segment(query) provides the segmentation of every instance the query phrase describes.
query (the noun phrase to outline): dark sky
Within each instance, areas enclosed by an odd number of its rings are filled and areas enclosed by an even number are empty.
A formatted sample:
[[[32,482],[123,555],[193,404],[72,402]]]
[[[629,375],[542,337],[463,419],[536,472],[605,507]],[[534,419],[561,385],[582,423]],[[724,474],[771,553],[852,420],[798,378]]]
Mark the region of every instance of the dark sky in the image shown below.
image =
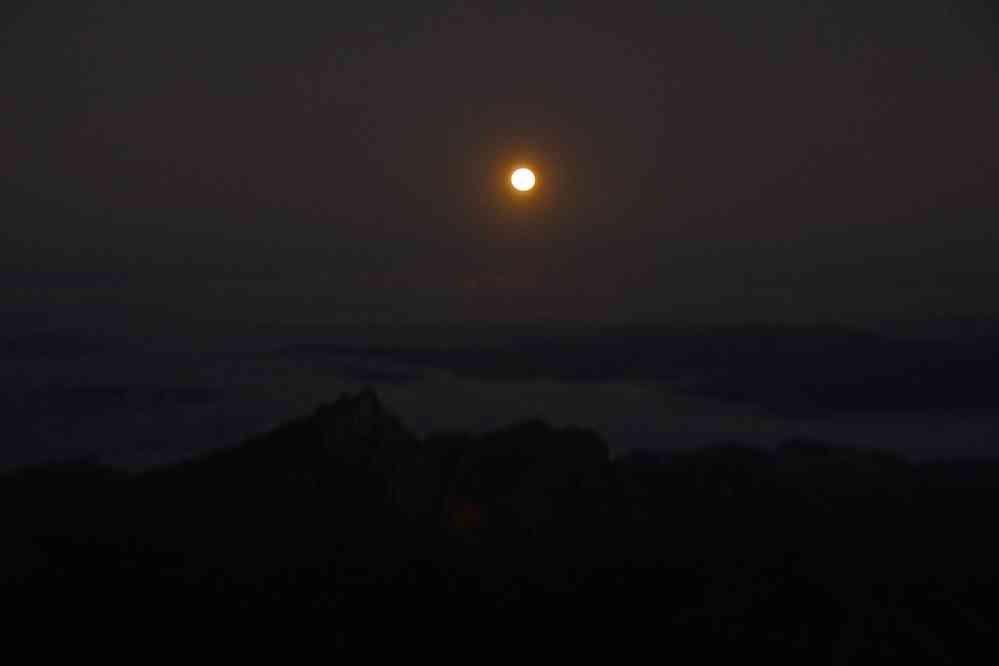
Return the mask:
[[[273,322],[624,321],[803,321],[995,313],[999,269],[999,52],[999,29],[984,2],[749,2],[733,1],[631,3],[473,3],[140,3],[4,4],[0,37],[0,275],[8,320],[69,325],[163,317],[191,321]],[[513,197],[505,178],[520,161],[537,167],[541,187],[529,197]]]

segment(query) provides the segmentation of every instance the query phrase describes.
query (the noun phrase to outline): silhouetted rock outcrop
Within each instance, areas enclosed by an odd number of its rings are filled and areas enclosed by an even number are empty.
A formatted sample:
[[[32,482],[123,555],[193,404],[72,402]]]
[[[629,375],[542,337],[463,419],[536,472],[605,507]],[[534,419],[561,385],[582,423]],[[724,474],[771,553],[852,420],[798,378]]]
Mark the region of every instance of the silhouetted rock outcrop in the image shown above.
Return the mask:
[[[611,460],[607,446],[594,432],[531,421],[488,433],[415,436],[369,391],[348,395],[233,448],[134,476],[92,464],[45,466],[0,476],[0,501],[13,512],[1,537],[5,598],[25,608],[99,597],[122,608],[180,613],[229,611],[248,606],[334,613],[342,637],[405,627],[454,635],[506,634],[514,626],[484,623],[484,613],[501,607],[520,623],[579,631],[646,628],[669,642],[671,653],[691,658],[711,645],[732,659],[755,648],[778,662],[828,663],[832,654],[859,660],[894,654],[931,654],[939,664],[966,656],[990,641],[999,616],[998,547],[989,527],[999,504],[999,468],[986,465],[914,465],[885,454],[809,441],[786,442],[772,452],[732,442],[674,454],[636,453]],[[430,607],[450,609],[446,620],[425,610]]]
[[[334,403],[320,406],[312,416],[325,448],[336,464],[342,464],[377,479],[384,490],[386,502],[412,517],[427,517],[432,510],[437,479],[419,440],[404,427],[398,417],[386,410],[372,390],[368,389],[354,395],[345,395]]]

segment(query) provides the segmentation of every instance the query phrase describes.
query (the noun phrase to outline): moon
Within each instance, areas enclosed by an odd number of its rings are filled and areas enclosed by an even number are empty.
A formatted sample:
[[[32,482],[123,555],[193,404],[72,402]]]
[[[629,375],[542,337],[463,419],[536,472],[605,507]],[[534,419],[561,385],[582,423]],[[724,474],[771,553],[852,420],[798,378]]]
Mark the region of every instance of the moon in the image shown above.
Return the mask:
[[[534,188],[536,181],[535,175],[530,169],[521,167],[515,170],[511,176],[511,183],[513,187],[519,191],[525,192]]]

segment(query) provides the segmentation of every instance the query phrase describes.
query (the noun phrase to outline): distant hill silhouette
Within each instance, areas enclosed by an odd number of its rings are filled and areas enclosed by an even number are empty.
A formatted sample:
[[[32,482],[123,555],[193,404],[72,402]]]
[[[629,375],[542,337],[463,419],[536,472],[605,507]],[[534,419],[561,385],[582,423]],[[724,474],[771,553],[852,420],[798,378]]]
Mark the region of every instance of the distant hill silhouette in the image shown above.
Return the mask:
[[[568,382],[644,381],[675,382],[689,393],[736,403],[756,404],[778,415],[809,416],[843,413],[918,412],[937,410],[999,408],[999,396],[989,387],[999,370],[999,335],[983,322],[973,329],[979,333],[958,337],[899,337],[840,326],[752,325],[708,328],[653,326],[616,327],[583,334],[528,338],[491,346],[445,347],[355,346],[340,344],[297,344],[274,351],[271,355],[284,358],[360,358],[392,363],[409,369],[388,375],[399,381],[411,378],[414,368],[441,368],[459,375],[486,380],[550,379]]]
[[[949,664],[990,646],[999,617],[998,552],[992,526],[999,503],[999,464],[911,464],[892,455],[805,441],[786,442],[772,452],[732,443],[681,454],[633,453],[615,460],[597,433],[530,421],[485,434],[445,433],[417,438],[368,390],[343,397],[240,445],[182,463],[132,475],[86,461],[28,468],[0,477],[0,499],[7,515],[1,540],[5,599],[20,608],[100,604],[147,613],[210,614],[244,608],[327,613],[337,643],[403,628],[431,640],[445,630],[465,637],[511,635],[528,627],[550,640],[596,630],[605,636],[645,636],[667,641],[672,656],[765,654],[778,663],[845,663],[890,657]]]

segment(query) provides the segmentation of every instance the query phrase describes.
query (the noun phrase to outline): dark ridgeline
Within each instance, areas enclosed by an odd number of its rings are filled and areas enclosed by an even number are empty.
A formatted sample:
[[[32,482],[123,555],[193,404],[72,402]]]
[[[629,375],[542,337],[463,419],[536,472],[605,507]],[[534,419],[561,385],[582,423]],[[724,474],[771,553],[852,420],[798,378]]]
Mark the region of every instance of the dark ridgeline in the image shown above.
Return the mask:
[[[191,616],[258,607],[299,614],[320,612],[334,642],[406,632],[430,643],[489,637],[567,639],[566,647],[583,647],[600,635],[622,646],[653,641],[663,656],[741,655],[754,648],[778,662],[843,664],[884,655],[946,664],[988,647],[999,616],[996,541],[991,532],[999,501],[999,463],[911,464],[887,454],[795,440],[769,452],[732,443],[675,455],[636,453],[614,460],[596,433],[531,421],[483,435],[447,434],[416,438],[368,391],[342,398],[250,441],[185,463],[130,475],[97,464],[69,463],[30,468],[0,477],[0,497],[6,518],[2,535],[4,599],[13,608],[113,609],[146,614]]]

